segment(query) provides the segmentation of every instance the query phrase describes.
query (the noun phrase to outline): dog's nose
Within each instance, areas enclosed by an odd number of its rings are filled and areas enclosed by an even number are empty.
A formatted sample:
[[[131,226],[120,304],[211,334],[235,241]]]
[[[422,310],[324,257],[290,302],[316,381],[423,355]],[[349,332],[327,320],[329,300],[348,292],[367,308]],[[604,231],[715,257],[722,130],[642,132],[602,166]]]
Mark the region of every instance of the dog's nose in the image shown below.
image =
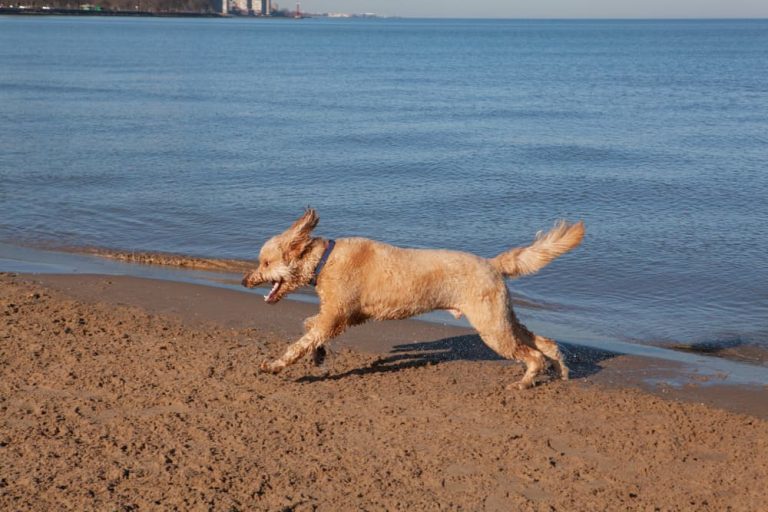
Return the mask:
[[[258,270],[254,270],[245,274],[242,280],[242,285],[248,288],[252,288],[264,282],[264,278],[263,277]]]

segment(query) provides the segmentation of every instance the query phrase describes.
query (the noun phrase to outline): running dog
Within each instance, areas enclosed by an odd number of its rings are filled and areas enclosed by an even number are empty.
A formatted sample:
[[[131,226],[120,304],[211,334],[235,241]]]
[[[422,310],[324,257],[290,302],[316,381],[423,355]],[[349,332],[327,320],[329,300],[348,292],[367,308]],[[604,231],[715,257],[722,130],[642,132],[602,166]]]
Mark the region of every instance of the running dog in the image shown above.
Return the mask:
[[[320,300],[319,314],[304,320],[305,334],[288,348],[282,357],[272,362],[263,362],[259,367],[264,372],[277,373],[309,352],[317,359],[323,358],[324,344],[350,327],[371,320],[402,319],[439,309],[447,310],[457,317],[465,315],[487,345],[502,357],[520,360],[526,364],[525,375],[512,385],[519,389],[532,388],[537,377],[550,362],[561,379],[568,380],[568,370],[560,350],[553,340],[534,334],[517,320],[504,279],[535,273],[557,257],[578,246],[584,237],[584,222],[570,223],[561,220],[546,234],[539,233],[531,245],[511,249],[489,260],[466,252],[442,250],[406,249],[363,238],[343,238],[335,241],[311,236],[320,219],[313,208],[308,210],[285,231],[269,240],[261,248],[258,267],[244,276],[242,284],[249,288],[265,283],[272,283],[271,291],[264,297],[267,303],[274,304],[299,287],[314,284]]]

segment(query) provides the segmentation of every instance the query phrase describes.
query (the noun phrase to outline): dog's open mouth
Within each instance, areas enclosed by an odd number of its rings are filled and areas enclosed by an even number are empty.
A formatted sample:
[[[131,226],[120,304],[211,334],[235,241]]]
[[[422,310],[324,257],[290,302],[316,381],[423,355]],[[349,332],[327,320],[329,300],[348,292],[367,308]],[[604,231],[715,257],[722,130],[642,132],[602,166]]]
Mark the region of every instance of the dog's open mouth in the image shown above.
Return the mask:
[[[279,299],[278,294],[283,283],[283,279],[275,281],[271,290],[268,295],[264,295],[264,300],[268,303],[272,304],[277,302]]]

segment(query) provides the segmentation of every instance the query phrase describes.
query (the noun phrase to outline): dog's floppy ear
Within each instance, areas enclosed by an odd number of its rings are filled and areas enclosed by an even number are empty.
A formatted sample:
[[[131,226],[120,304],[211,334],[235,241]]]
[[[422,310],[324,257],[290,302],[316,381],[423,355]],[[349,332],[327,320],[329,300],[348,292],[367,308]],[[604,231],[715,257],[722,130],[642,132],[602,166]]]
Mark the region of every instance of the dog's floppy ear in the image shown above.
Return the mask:
[[[300,257],[308,247],[311,241],[311,232],[317,225],[319,221],[319,217],[314,209],[308,207],[303,216],[296,220],[289,229],[290,240],[286,252],[289,259],[295,259]]]

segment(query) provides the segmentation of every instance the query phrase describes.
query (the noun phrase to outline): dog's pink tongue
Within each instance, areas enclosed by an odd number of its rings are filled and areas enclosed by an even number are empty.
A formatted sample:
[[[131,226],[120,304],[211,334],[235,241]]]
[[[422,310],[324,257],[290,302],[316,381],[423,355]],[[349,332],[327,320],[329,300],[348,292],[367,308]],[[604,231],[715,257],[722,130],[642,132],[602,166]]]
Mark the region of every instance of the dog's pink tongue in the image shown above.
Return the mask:
[[[268,302],[272,301],[277,292],[279,288],[281,283],[278,281],[279,282],[275,282],[271,290],[268,295],[264,297],[265,301]]]

